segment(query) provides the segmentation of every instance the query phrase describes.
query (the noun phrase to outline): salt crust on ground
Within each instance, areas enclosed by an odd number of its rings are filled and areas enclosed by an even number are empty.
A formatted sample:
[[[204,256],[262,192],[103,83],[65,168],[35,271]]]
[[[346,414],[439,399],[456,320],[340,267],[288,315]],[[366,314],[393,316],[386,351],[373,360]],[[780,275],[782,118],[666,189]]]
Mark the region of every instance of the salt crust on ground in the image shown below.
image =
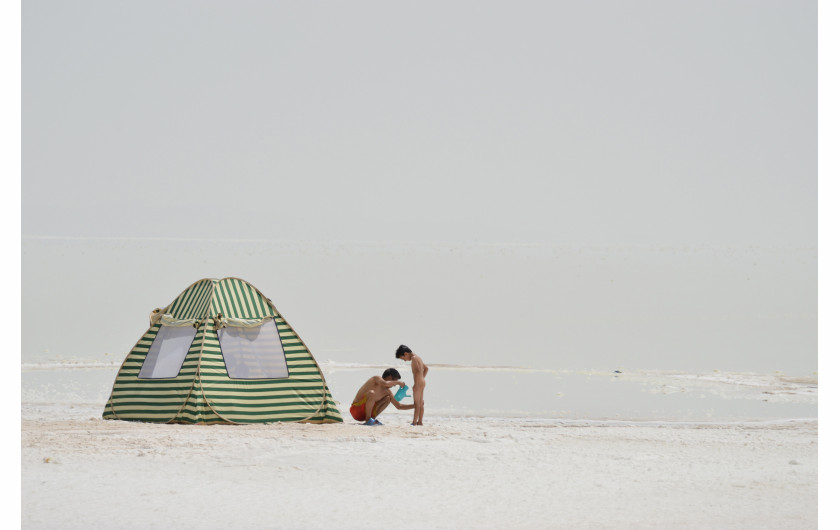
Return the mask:
[[[366,427],[352,422],[336,425],[183,426],[101,420],[97,409],[77,408],[62,420],[49,408],[25,405],[22,412],[22,529],[100,529],[401,528],[505,528],[635,528],[795,529],[817,527],[817,420],[725,424],[576,422],[481,418],[428,417],[424,427],[411,427],[406,413],[384,414],[384,427]]]

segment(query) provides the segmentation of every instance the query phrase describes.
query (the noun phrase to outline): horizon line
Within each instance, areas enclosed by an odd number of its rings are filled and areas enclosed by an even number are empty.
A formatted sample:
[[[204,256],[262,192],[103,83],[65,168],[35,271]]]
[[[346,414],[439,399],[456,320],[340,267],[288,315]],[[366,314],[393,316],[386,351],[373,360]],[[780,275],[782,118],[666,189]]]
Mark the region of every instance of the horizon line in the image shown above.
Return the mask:
[[[576,248],[599,249],[612,248],[621,249],[672,250],[720,250],[745,249],[817,251],[819,246],[795,245],[785,245],[773,246],[750,244],[743,245],[723,244],[686,244],[682,245],[668,244],[627,244],[623,245],[601,244],[584,245],[580,244],[537,242],[481,242],[477,241],[455,242],[363,240],[290,239],[272,238],[237,238],[227,237],[211,238],[205,237],[121,236],[73,236],[30,234],[21,234],[21,240],[116,241],[198,242],[278,243],[284,244],[334,245],[414,246],[419,247],[510,247],[533,248]]]

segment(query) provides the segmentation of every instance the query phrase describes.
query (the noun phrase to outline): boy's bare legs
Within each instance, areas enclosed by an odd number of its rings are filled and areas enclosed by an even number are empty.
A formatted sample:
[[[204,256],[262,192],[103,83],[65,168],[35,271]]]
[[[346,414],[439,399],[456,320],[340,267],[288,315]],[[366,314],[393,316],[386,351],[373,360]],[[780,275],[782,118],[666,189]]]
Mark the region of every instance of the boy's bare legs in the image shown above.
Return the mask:
[[[365,421],[368,421],[373,415],[374,407],[376,403],[373,399],[374,392],[370,391],[367,395],[367,400],[365,403]]]
[[[413,388],[413,398],[415,407],[414,410],[414,415],[412,425],[423,425],[424,402],[423,397],[425,385],[415,385]]]
[[[386,396],[377,401],[372,400],[373,391],[371,391],[365,406],[365,421],[367,421],[371,418],[374,418],[380,414],[388,405],[390,401],[390,397]]]
[[[386,396],[376,402],[374,409],[373,417],[376,418],[380,414],[387,408],[390,403],[390,396]]]

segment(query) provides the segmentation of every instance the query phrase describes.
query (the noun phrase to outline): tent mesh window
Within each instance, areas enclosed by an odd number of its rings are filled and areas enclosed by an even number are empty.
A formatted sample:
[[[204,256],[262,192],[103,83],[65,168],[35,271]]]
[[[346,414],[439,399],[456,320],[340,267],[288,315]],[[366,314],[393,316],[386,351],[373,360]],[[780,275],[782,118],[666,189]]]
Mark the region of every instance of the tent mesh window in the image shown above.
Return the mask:
[[[236,379],[274,379],[289,378],[289,373],[284,351],[276,324],[273,318],[268,318],[260,326],[252,327],[243,327],[227,326],[217,332],[224,361],[229,377]]]
[[[173,326],[161,326],[157,333],[138,375],[139,379],[153,379],[174,378],[178,375],[197,332],[192,326],[177,327]]]

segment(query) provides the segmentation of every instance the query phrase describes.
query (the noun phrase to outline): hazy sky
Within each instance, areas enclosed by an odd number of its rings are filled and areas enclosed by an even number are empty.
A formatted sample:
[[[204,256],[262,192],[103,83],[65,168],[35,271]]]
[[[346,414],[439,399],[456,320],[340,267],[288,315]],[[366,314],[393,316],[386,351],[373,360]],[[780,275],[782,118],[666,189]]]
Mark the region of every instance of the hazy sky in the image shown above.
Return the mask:
[[[817,242],[817,3],[749,1],[445,2],[107,2],[26,1],[22,5],[22,231],[24,236],[238,237],[338,241],[498,242],[570,245],[706,245],[814,248]]]
[[[681,369],[784,370],[811,374],[817,362],[817,2],[750,1],[442,2],[26,2],[22,3],[22,357],[123,355],[145,329],[145,316],[201,277],[240,276],[269,294],[320,358],[384,363],[400,341],[429,352],[432,363],[513,364]],[[95,314],[104,332],[84,338],[73,317],[44,331],[44,306],[61,315]],[[117,299],[126,312],[101,312]]]

